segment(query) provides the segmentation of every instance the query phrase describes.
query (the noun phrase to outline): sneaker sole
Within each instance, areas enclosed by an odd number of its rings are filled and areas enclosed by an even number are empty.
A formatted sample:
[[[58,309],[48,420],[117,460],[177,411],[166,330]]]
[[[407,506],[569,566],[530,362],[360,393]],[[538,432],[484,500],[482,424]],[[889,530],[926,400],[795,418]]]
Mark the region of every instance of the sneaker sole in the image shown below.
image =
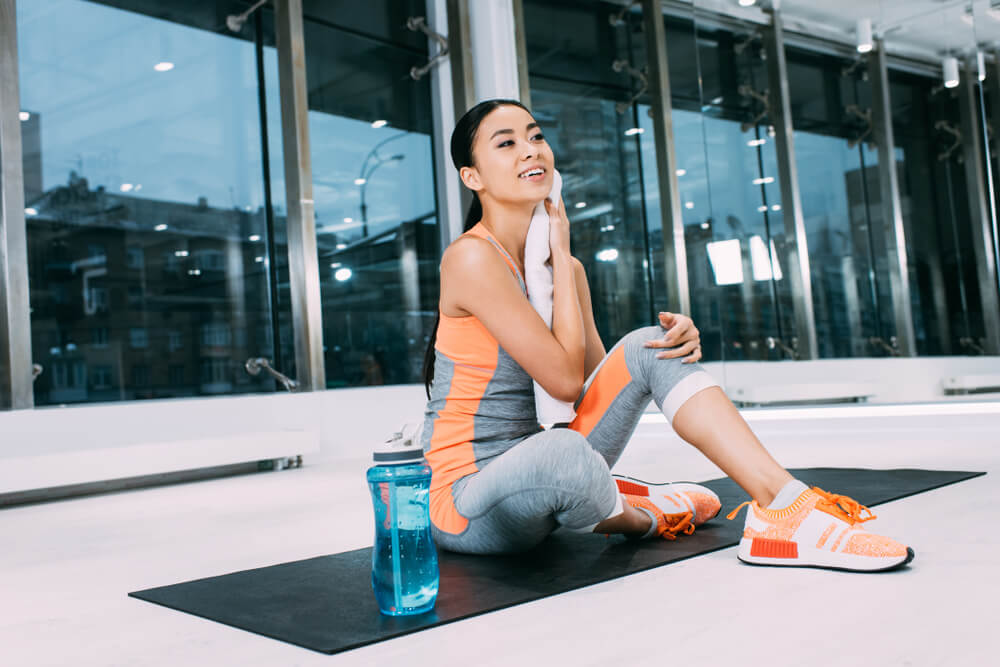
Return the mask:
[[[740,542],[737,555],[739,560],[747,564],[756,565],[790,567],[807,567],[856,572],[883,572],[903,567],[914,559],[915,553],[909,546],[905,557],[875,557],[838,553],[812,548],[803,547],[792,542],[784,542],[797,552],[797,555],[769,557],[751,555],[753,539],[742,538]]]
[[[631,477],[623,476],[613,476],[618,487],[620,493],[647,497],[650,496],[650,489],[658,487],[672,487],[679,491],[691,491],[703,493],[707,490],[719,501],[718,497],[711,490],[699,485],[688,482],[658,483],[651,483]],[[721,502],[720,508],[713,514],[700,521],[702,523],[706,522],[718,515],[721,510]]]

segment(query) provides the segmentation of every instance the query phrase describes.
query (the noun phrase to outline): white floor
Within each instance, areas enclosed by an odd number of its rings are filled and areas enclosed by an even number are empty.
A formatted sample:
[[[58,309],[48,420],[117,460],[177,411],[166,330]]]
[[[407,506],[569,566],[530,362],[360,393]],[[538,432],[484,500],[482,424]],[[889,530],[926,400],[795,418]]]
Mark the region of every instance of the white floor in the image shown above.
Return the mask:
[[[1000,416],[963,422],[932,419],[840,420],[836,426],[769,423],[754,428],[785,466],[916,467],[989,471],[989,475],[877,507],[873,528],[912,544],[918,556],[904,571],[875,575],[752,567],[740,564],[731,549],[332,656],[317,653],[127,597],[129,591],[368,546],[372,534],[370,501],[364,481],[365,459],[326,461],[300,469],[0,510],[0,665],[436,665],[768,665],[996,665],[996,604],[1000,593],[998,519],[1000,492]],[[660,478],[703,479],[719,476],[718,470],[661,424],[643,424],[615,470]]]

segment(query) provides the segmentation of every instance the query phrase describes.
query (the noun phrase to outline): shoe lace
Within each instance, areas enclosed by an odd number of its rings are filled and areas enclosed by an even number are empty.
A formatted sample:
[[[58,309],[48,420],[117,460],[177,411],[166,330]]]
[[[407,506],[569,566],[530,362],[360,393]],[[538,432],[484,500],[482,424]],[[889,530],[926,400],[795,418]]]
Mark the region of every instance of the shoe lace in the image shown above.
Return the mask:
[[[739,505],[726,516],[727,520],[733,520],[741,509],[751,503],[751,501],[745,501]]]
[[[828,512],[846,521],[852,526],[859,523],[863,523],[877,518],[868,507],[862,505],[855,500],[844,495],[829,493],[816,486],[811,489],[821,497],[816,506],[817,508]],[[863,516],[863,512],[867,512],[868,516]]]
[[[689,511],[684,513],[663,514],[667,525],[665,529],[659,536],[669,540],[675,540],[678,534],[691,535],[695,530],[695,526],[691,522],[693,518],[693,513]]]

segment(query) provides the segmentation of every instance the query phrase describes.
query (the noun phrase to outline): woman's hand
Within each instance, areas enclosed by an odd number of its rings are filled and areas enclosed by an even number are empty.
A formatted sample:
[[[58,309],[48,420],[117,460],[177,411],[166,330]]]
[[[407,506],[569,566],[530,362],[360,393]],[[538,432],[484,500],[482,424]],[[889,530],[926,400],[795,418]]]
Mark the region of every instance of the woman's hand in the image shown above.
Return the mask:
[[[702,352],[700,342],[700,332],[695,326],[691,318],[685,315],[666,312],[660,312],[659,317],[660,325],[668,331],[663,338],[646,341],[645,346],[651,348],[674,348],[656,354],[657,358],[670,358],[685,357],[682,363],[693,363],[702,358]]]
[[[550,249],[552,254],[563,253],[570,256],[570,245],[569,222],[565,210],[562,197],[557,204],[546,198],[545,203],[546,210],[549,214],[550,230]]]

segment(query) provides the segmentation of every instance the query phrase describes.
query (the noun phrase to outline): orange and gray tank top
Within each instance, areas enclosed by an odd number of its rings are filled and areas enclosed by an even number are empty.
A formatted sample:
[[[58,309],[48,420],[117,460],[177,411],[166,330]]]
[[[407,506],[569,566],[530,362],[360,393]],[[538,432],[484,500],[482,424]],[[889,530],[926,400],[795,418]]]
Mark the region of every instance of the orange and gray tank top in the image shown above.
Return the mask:
[[[451,317],[441,313],[436,339],[434,375],[426,408],[422,441],[425,457],[431,467],[430,512],[432,523],[440,530],[454,534],[462,533],[468,522],[455,508],[452,486],[464,477],[477,472],[491,459],[501,454],[528,436],[543,430],[536,417],[532,378],[499,344],[475,316]],[[477,236],[490,242],[504,258],[526,294],[525,284],[515,262],[480,222],[463,235]]]

